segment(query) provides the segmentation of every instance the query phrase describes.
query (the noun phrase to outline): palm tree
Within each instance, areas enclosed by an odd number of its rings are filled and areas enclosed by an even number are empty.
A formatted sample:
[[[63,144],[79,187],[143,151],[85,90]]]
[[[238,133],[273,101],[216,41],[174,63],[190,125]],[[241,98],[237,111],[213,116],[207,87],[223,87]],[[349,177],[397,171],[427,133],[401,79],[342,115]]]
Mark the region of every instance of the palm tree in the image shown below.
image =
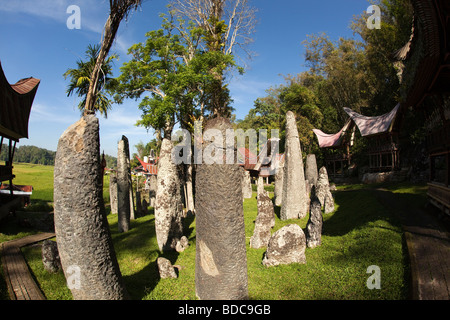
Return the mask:
[[[67,88],[67,96],[70,96],[75,93],[84,99],[78,104],[78,108],[82,111],[84,111],[87,97],[91,81],[91,75],[95,66],[101,48],[98,43],[97,45],[89,45],[86,50],[86,61],[80,60],[77,61],[77,68],[73,69],[68,69],[63,75],[65,79],[70,78],[70,82]],[[111,108],[112,102],[107,96],[106,89],[110,88],[114,79],[112,76],[112,61],[118,57],[115,55],[111,55],[104,61],[100,70],[99,78],[97,82],[96,91],[96,96],[94,106],[94,110],[99,112],[107,118],[107,111]]]
[[[99,51],[98,56],[90,77],[90,84],[86,98],[86,103],[84,109],[84,113],[87,114],[95,112],[95,107],[96,97],[98,93],[97,90],[97,86],[100,79],[100,75],[103,64],[107,57],[112,44],[116,36],[120,24],[123,19],[128,17],[129,11],[136,10],[144,0],[109,0],[110,4],[110,13],[107,21],[105,24],[102,39],[102,44]]]

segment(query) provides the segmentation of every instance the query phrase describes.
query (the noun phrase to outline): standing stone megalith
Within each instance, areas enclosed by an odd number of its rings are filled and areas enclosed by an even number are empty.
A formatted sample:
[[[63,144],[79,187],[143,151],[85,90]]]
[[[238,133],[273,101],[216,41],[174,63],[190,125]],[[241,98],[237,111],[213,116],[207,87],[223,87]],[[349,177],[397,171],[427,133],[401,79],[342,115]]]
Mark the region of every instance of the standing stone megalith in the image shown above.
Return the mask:
[[[309,154],[308,156],[307,154],[305,173],[305,179],[308,180],[310,185],[312,185],[316,186],[318,179],[318,170],[317,165],[316,158],[315,154]]]
[[[142,216],[144,215],[143,211],[143,207],[141,197],[141,193],[140,191],[136,191],[135,196],[136,208],[135,212],[135,216]]]
[[[334,206],[334,199],[330,190],[330,187],[326,168],[325,167],[321,167],[319,171],[319,177],[317,185],[316,193],[321,205],[324,209],[326,214],[333,212],[335,207]]]
[[[306,232],[307,246],[310,248],[314,248],[321,245],[321,240],[323,221],[321,206],[320,202],[315,191],[316,187],[312,186],[311,191],[310,216],[306,228]]]
[[[157,184],[157,176],[153,175],[152,175],[148,178],[149,192],[149,204],[151,207],[155,207],[156,198]]]
[[[267,246],[271,236],[271,230],[275,224],[275,218],[274,209],[272,201],[269,196],[267,191],[263,190],[262,194],[258,194],[257,201],[257,205],[258,213],[255,222],[255,227],[253,235],[250,239],[250,247],[256,249],[261,248]]]
[[[156,193],[155,210],[155,227],[158,246],[161,251],[174,250],[183,235],[183,207],[181,197],[180,182],[176,165],[172,160],[172,154],[173,144],[171,140],[163,139],[161,147],[160,156],[158,164],[157,189]]]
[[[128,295],[124,286],[114,250],[108,223],[103,207],[102,186],[102,177],[100,161],[99,121],[94,115],[85,115],[62,134],[59,140],[55,159],[54,178],[54,210],[55,230],[59,253],[61,262],[66,279],[74,280],[74,285],[70,287],[74,299],[105,300],[126,299]]]
[[[109,192],[110,190],[110,203],[111,213],[113,214],[117,214],[118,212],[118,205],[117,200],[118,202],[117,195],[117,178],[115,174],[111,174],[110,177]]]
[[[244,199],[248,199],[252,198],[252,193],[253,193],[252,189],[250,173],[242,167],[241,168],[240,166],[243,177],[242,178],[242,187],[243,197]]]
[[[278,166],[276,169],[275,179],[274,186],[274,201],[276,206],[282,206],[283,188],[284,178],[283,180],[284,174],[284,160],[283,163],[279,162],[278,161]]]
[[[259,176],[257,180],[257,197],[258,197],[263,194],[265,190],[264,187],[264,182],[263,177]]]
[[[127,232],[130,226],[131,204],[130,190],[131,188],[131,173],[130,168],[129,147],[129,143],[127,137],[123,136],[122,137],[118,144],[117,172],[117,184],[118,218],[118,228],[119,232]]]
[[[280,215],[281,220],[304,218],[307,214],[307,203],[305,184],[304,169],[300,142],[294,112],[288,111],[286,117],[286,131],[285,156],[283,186],[283,192],[282,205]]]
[[[220,150],[224,151],[223,157],[225,159],[226,129],[233,129],[229,119],[218,117],[208,121],[204,127],[203,148],[203,162],[197,166],[196,185],[196,262],[195,279],[196,295],[203,300],[227,300],[248,299],[248,291],[246,245],[244,222],[242,186],[241,182],[242,174],[238,164],[226,164],[225,160],[221,164],[216,162],[212,164],[205,164],[205,150],[213,149],[220,155]],[[206,140],[207,132],[212,129],[222,134],[223,141],[215,141],[215,149],[211,138]],[[235,145],[226,147],[235,152]]]

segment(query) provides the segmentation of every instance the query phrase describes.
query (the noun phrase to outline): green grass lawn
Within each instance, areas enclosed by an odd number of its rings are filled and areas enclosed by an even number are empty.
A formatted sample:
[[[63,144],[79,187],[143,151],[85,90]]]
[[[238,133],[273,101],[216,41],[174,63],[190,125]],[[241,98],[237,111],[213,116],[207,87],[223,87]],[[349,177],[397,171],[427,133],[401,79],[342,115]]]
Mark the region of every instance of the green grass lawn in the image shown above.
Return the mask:
[[[53,200],[53,166],[36,165],[32,164],[15,163],[13,171],[16,177],[13,181],[14,184],[21,185],[29,185],[33,186],[33,193],[31,199],[31,205],[25,210],[32,212],[49,212],[53,210],[52,204]]]
[[[379,203],[374,194],[375,187],[356,185],[339,188],[335,194],[336,206],[335,212],[324,216],[322,246],[312,249],[306,248],[306,265],[295,264],[266,268],[261,263],[265,249],[253,249],[249,247],[249,240],[253,233],[255,219],[257,214],[256,198],[246,199],[244,203],[244,212],[246,233],[249,297],[254,300],[306,300],[329,299],[337,300],[362,299],[404,299],[408,298],[409,282],[409,265],[402,230],[393,212]],[[117,215],[109,214],[108,219],[119,264],[127,289],[134,300],[154,300],[171,299],[184,300],[195,299],[195,217],[185,220],[185,226],[190,245],[187,250],[179,254],[175,252],[161,254],[156,243],[154,216],[151,214],[132,221],[130,231],[126,233],[117,233]],[[22,249],[31,269],[48,299],[70,299],[71,295],[65,284],[63,273],[52,275],[43,270],[39,245]],[[426,187],[401,184],[385,186],[388,191],[413,197],[416,201],[415,205],[424,205]],[[179,279],[160,279],[155,260],[162,255],[179,267]],[[368,266],[377,265],[381,271],[381,290],[368,290],[366,283],[371,274],[367,273]],[[298,223],[304,230],[308,219],[283,221],[278,218],[280,208],[276,208],[276,223],[273,232],[290,223]],[[0,283],[0,299],[5,297],[4,289]],[[4,241],[9,237],[0,233],[0,241]],[[105,200],[109,200],[109,195],[105,194]],[[0,232],[4,230],[4,226],[0,226]]]

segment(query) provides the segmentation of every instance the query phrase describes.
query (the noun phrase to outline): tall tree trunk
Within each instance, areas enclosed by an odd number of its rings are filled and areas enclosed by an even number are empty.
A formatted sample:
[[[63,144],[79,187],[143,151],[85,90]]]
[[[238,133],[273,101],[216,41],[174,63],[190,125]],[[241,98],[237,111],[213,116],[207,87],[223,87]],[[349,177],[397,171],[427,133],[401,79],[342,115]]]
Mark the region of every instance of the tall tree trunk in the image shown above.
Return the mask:
[[[85,109],[85,113],[89,114],[95,111],[94,109],[97,93],[97,86],[101,69],[102,66],[109,52],[115,38],[121,22],[125,16],[127,16],[130,10],[134,7],[135,9],[141,4],[141,0],[110,0],[110,13],[107,21],[104,27],[102,43],[96,62],[95,66],[90,77],[91,81],[86,99]]]
[[[86,115],[66,130],[60,138],[56,154],[54,176],[54,209],[55,230],[61,262],[67,280],[76,277],[76,285],[71,288],[72,294],[74,299],[104,300],[126,299],[128,295],[124,286],[116,257],[106,216],[102,209],[103,201],[101,183],[102,178],[100,163],[100,148],[98,119],[93,115]]]
[[[97,58],[96,63],[90,77],[91,81],[86,99],[85,112],[90,113],[94,112],[94,105],[96,100],[97,92],[97,86],[101,68],[108,54],[114,40],[121,21],[124,15],[120,16],[112,17],[110,15],[105,25],[104,32],[104,36],[100,50]]]

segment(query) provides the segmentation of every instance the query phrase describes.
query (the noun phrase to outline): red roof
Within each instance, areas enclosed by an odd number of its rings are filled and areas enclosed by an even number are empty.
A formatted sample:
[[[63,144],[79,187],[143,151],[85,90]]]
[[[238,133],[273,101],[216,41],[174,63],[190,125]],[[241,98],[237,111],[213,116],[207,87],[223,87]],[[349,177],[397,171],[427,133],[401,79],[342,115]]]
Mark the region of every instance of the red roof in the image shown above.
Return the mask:
[[[153,175],[157,175],[158,170],[157,165],[158,164],[148,163],[147,163],[142,160],[137,156],[135,157],[138,159],[142,166],[143,170],[147,172],[148,174]]]

